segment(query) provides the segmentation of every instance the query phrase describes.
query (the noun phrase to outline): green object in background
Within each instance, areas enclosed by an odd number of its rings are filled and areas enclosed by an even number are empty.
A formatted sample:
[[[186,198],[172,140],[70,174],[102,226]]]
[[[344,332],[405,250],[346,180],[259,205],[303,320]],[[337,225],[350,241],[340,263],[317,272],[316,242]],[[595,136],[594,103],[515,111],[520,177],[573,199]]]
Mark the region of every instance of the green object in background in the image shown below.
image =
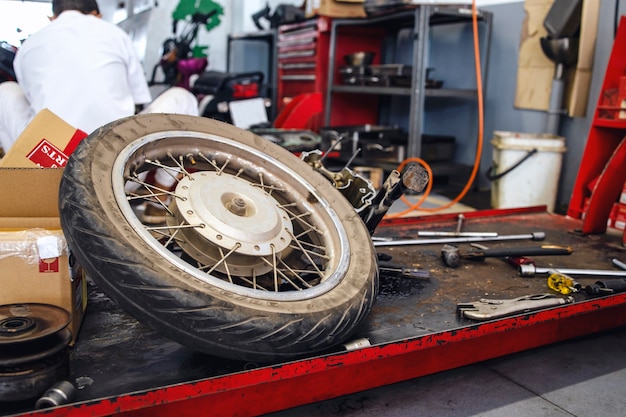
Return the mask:
[[[196,58],[200,58],[207,57],[208,55],[206,51],[208,50],[208,46],[203,46],[197,45],[192,48],[192,57]]]
[[[220,18],[224,13],[221,5],[211,0],[180,0],[180,1],[173,13],[172,16],[175,21],[184,20],[188,17],[192,17],[192,21],[201,15],[207,15],[212,14],[212,16],[208,18],[205,24],[206,31],[209,31],[218,26],[221,22]]]

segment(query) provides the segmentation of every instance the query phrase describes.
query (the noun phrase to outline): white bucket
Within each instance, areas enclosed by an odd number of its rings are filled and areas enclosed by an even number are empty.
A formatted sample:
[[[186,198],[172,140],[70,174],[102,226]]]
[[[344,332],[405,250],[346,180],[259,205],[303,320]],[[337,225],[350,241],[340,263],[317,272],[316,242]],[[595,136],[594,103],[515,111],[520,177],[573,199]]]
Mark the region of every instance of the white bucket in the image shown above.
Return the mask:
[[[562,166],[562,155],[566,150],[564,144],[565,138],[550,134],[534,134],[500,131],[495,131],[492,142],[493,148],[493,164],[489,175],[492,179],[491,190],[491,204],[493,208],[513,208],[546,205],[549,212],[553,212],[556,201],[558,185]]]

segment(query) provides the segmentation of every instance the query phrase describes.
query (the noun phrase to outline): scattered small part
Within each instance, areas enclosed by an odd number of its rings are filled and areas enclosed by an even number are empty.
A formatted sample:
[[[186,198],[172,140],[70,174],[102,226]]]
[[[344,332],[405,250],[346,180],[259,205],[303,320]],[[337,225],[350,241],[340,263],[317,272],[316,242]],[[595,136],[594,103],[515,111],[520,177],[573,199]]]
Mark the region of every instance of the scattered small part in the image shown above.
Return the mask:
[[[581,290],[582,286],[571,277],[556,270],[551,270],[548,276],[547,283],[549,288],[562,294],[567,295]]]
[[[608,295],[616,293],[625,292],[626,290],[626,278],[621,278],[617,279],[613,279],[608,281],[597,281],[592,285],[586,286],[585,291],[587,295],[592,296]]]
[[[379,266],[379,271],[383,277],[384,276],[399,278],[420,279],[430,279],[430,274],[428,270],[421,269],[415,268],[411,268],[400,266],[395,267],[393,266]]]
[[[366,338],[360,338],[343,344],[343,346],[346,351],[351,351],[367,347],[370,347],[371,345],[370,341]]]
[[[44,395],[36,401],[35,408],[38,409],[50,408],[69,403],[75,398],[76,390],[72,383],[65,381],[58,381],[44,393]]]
[[[461,233],[462,228],[465,217],[463,214],[459,214],[458,217],[457,224],[455,232],[458,236],[459,233]]]

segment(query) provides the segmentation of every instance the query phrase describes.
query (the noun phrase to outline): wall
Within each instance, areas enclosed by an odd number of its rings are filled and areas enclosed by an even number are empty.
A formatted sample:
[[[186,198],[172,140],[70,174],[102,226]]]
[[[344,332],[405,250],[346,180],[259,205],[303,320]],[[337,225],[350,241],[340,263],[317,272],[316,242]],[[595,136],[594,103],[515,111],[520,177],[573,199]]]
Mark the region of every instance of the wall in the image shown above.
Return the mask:
[[[546,125],[546,112],[520,110],[513,107],[516,83],[517,61],[511,57],[517,57],[519,46],[521,29],[524,16],[523,1],[514,3],[484,7],[494,14],[493,30],[485,106],[485,146],[482,157],[482,166],[486,168],[491,164],[492,147],[489,142],[495,130],[515,131],[531,133],[538,132]],[[616,4],[614,0],[602,0],[599,21],[604,22],[599,25],[595,54],[593,76],[587,109],[587,116],[583,118],[563,117],[560,134],[566,138],[567,151],[564,155],[557,204],[561,212],[567,207],[576,177],[602,83],[613,41],[613,26]],[[481,185],[485,187],[485,182],[481,180]],[[619,9],[618,14],[624,11]]]

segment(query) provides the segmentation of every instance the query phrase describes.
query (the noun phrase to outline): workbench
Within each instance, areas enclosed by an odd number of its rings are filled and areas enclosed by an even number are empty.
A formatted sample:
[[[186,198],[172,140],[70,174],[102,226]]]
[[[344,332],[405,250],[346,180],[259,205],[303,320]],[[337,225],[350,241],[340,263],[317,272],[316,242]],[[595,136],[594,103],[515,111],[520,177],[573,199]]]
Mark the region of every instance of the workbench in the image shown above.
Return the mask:
[[[88,308],[77,342],[70,350],[70,380],[77,388],[77,398],[70,404],[46,410],[32,411],[32,404],[0,404],[0,415],[97,416],[115,415],[134,416],[253,416],[276,411],[434,373],[552,343],[626,325],[626,292],[592,298],[583,293],[573,293],[574,303],[487,321],[474,321],[458,316],[457,304],[486,298],[503,299],[550,292],[545,275],[526,278],[520,276],[515,268],[499,259],[488,258],[481,262],[465,261],[457,268],[446,267],[440,259],[442,244],[377,247],[377,251],[391,256],[392,262],[430,272],[428,277],[399,278],[382,276],[378,298],[372,312],[347,343],[315,357],[305,357],[285,363],[262,364],[233,361],[195,352],[152,331],[122,311],[90,282]],[[538,267],[560,267],[611,270],[613,258],[626,260],[626,250],[622,243],[622,232],[609,230],[602,235],[582,235],[576,231],[582,226],[580,220],[545,212],[545,206],[524,209],[492,210],[465,213],[464,231],[496,232],[500,235],[514,235],[544,231],[547,237],[541,242],[519,241],[483,242],[490,248],[547,244],[571,246],[573,255],[534,258]],[[458,219],[455,213],[383,221],[376,231],[376,238],[415,239],[418,231],[454,231]],[[583,286],[605,278],[576,276],[576,280]],[[459,248],[470,248],[462,243]]]

